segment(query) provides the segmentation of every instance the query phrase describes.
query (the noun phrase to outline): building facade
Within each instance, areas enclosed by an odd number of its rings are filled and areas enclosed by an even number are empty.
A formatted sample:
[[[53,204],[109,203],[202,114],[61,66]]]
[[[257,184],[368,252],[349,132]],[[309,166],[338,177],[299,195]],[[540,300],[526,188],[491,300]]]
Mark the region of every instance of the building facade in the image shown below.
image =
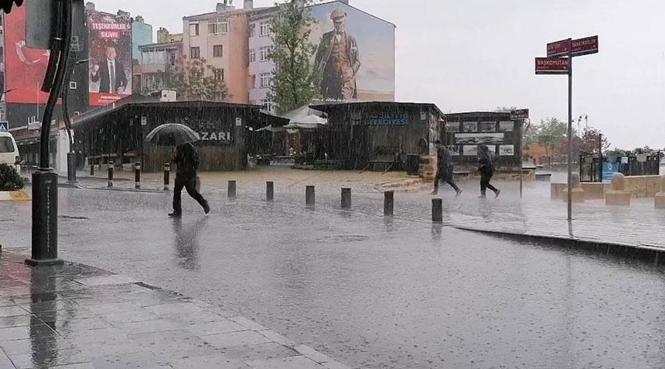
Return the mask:
[[[140,46],[141,55],[140,60],[140,73],[136,76],[139,84],[137,91],[144,95],[153,93],[168,88],[166,83],[168,78],[177,72],[178,60],[181,56],[183,51],[183,47],[182,42],[168,42],[164,43],[159,43]]]
[[[229,96],[226,100],[233,103],[245,103],[249,102],[248,77],[248,61],[249,15],[253,9],[236,9],[228,0],[223,3],[218,4],[215,12],[185,17],[183,19],[183,48],[184,58],[191,60],[198,59],[205,60],[208,65],[221,69],[221,73],[215,77],[223,80],[227,87]]]
[[[310,13],[315,21],[311,31],[310,41],[317,49],[312,61],[322,74],[320,90],[322,99],[328,101],[395,101],[395,25],[352,6],[347,0],[337,0],[310,6]],[[250,103],[262,105],[267,108],[273,108],[269,95],[271,82],[275,67],[273,62],[266,57],[273,46],[270,25],[274,16],[278,13],[278,8],[274,7],[253,12],[250,18],[248,47],[250,87],[249,91]]]
[[[151,44],[153,43],[153,29],[152,25],[145,23],[143,16],[136,16],[133,21],[132,26],[132,59],[136,62],[140,63],[141,57],[141,53],[140,46]]]

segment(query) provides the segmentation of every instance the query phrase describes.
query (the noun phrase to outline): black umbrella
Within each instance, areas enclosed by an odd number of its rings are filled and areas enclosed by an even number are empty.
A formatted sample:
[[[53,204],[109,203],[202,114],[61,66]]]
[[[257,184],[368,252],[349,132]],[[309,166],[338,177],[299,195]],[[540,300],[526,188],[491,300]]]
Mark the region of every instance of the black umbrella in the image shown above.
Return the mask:
[[[160,146],[167,146],[180,145],[186,143],[195,142],[200,140],[200,135],[185,125],[173,123],[164,124],[157,127],[146,136],[146,141],[152,144]]]

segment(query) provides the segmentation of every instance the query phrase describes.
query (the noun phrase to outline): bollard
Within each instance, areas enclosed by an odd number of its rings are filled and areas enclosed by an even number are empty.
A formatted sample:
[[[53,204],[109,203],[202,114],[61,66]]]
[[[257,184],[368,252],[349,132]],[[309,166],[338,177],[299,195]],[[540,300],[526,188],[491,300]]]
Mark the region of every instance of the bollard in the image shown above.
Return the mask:
[[[388,191],[384,192],[384,216],[393,216],[394,212],[394,191]]]
[[[170,163],[165,163],[164,166],[164,191],[169,191],[170,179],[170,172],[171,168],[170,167]]]
[[[108,187],[111,188],[113,187],[114,165],[113,161],[109,161],[108,166]]]
[[[437,223],[441,223],[443,220],[443,214],[442,199],[438,198],[434,199],[432,199],[432,221]]]
[[[351,207],[352,202],[351,197],[351,188],[342,188],[341,193],[341,208],[344,209],[350,209]]]
[[[269,201],[273,201],[274,199],[274,182],[270,181],[266,182],[266,200]]]
[[[315,204],[315,186],[306,186],[306,205],[309,206],[314,206]]]
[[[141,164],[139,163],[135,163],[134,167],[135,171],[135,189],[140,189],[141,187]]]
[[[67,163],[68,181],[71,185],[72,184],[77,182],[76,163],[76,154],[71,152],[67,154]]]
[[[90,176],[94,176],[95,174],[95,165],[94,163],[90,163]]]
[[[235,199],[237,196],[237,189],[236,191],[237,184],[235,180],[232,180],[228,181],[228,198],[233,199]]]

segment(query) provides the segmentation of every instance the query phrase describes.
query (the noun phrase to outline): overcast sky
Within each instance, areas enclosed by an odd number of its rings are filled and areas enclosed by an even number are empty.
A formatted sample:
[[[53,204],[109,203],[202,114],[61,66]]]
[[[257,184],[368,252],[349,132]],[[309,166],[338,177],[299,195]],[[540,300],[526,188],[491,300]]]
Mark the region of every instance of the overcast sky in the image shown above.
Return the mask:
[[[633,148],[638,146],[665,147],[665,23],[663,19],[665,4],[660,0],[554,0],[548,1],[516,0],[349,0],[352,5],[397,24],[396,51],[397,72],[396,89],[398,101],[434,102],[445,112],[452,112],[495,109],[500,106],[530,107],[532,122],[552,116],[565,120],[567,116],[567,80],[565,76],[534,76],[534,56],[545,56],[545,43],[569,37],[577,38],[598,34],[600,38],[600,53],[574,59],[574,116],[589,115],[589,124],[602,130],[614,146]],[[182,16],[213,11],[217,0],[96,0],[97,9],[114,12],[120,8],[142,16],[156,28],[163,26],[173,32],[182,32]],[[268,0],[255,0],[255,6],[268,6],[275,2]]]

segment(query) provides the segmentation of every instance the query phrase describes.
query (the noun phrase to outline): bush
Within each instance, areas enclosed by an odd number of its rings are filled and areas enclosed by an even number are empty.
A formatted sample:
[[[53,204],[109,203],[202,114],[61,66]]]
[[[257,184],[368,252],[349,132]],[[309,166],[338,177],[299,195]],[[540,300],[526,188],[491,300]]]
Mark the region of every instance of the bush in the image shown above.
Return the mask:
[[[16,170],[14,166],[10,166],[6,164],[0,164],[0,191],[16,191],[22,189],[24,186],[24,182],[22,178]]]

